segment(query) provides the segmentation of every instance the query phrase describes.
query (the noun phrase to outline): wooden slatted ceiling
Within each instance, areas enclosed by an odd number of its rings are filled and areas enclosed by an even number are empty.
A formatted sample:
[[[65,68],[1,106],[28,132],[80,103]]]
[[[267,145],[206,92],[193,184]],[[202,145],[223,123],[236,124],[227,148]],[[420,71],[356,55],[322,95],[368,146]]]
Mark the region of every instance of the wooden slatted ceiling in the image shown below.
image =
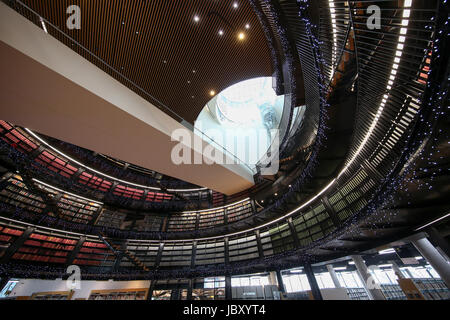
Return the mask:
[[[210,98],[210,90],[218,92],[235,83],[255,77],[272,75],[272,65],[264,34],[256,16],[246,0],[235,1],[229,0],[57,0],[50,1],[33,0],[21,0],[27,5],[131,80],[192,124]],[[66,12],[67,7],[72,4],[80,6],[82,15],[81,30],[69,30],[66,26],[66,20],[69,16]],[[238,40],[237,34],[242,31],[247,35],[244,41]],[[233,29],[217,15],[211,12],[216,12],[229,22]],[[201,18],[197,24],[193,18],[196,13]],[[219,37],[218,30],[223,29],[225,34]],[[233,8],[234,1],[239,4],[238,10]],[[248,22],[250,30],[244,29]]]

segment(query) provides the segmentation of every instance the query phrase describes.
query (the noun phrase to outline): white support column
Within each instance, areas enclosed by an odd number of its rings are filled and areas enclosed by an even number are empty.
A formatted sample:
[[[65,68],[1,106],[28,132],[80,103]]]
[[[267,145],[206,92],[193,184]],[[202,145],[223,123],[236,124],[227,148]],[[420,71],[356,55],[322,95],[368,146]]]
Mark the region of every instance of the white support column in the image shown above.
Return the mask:
[[[439,252],[430,242],[426,237],[421,239],[412,241],[412,243],[420,253],[436,271],[442,279],[446,284],[449,289],[450,287],[450,265]]]
[[[338,279],[332,264],[328,264],[327,267],[327,269],[329,273],[336,288],[341,288],[341,285]]]
[[[392,267],[398,279],[404,279],[405,277],[401,271],[399,267],[395,261],[390,261],[390,262],[392,265]]]
[[[361,256],[357,255],[353,256],[350,256],[355,263],[358,273],[360,276],[364,286],[366,290],[373,300],[386,300],[386,299],[381,289],[373,288],[372,288],[374,281],[371,275],[368,270],[368,269]]]

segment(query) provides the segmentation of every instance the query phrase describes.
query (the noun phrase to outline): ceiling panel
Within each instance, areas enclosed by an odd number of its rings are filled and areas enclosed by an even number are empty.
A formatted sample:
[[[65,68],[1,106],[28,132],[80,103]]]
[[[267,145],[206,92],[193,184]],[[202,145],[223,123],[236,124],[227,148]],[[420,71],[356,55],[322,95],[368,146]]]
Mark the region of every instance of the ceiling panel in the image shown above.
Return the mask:
[[[192,123],[210,98],[210,90],[218,92],[237,82],[254,77],[272,75],[272,65],[264,34],[256,16],[247,1],[211,0],[74,0],[45,1],[39,0],[24,0],[23,2],[39,14],[124,75],[183,118]],[[66,25],[66,19],[70,16],[66,12],[67,7],[74,4],[81,8],[81,30],[69,30]],[[244,40],[239,40],[237,35],[243,31],[246,36]],[[195,14],[201,19],[196,23],[194,19]],[[223,36],[218,35],[220,28],[224,31]],[[141,94],[143,97],[154,103],[151,98]],[[234,2],[238,3],[238,8],[233,7]],[[248,30],[244,27],[250,25]]]

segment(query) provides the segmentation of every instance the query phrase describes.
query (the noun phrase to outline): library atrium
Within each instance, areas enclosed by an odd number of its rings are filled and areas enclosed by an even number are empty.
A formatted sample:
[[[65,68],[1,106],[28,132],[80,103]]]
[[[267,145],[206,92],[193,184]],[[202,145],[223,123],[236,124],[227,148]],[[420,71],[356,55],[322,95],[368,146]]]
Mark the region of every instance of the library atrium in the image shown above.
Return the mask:
[[[450,300],[450,211],[448,86],[449,74],[449,5],[447,0],[384,0],[362,1],[322,0],[0,0],[0,301],[16,300]]]

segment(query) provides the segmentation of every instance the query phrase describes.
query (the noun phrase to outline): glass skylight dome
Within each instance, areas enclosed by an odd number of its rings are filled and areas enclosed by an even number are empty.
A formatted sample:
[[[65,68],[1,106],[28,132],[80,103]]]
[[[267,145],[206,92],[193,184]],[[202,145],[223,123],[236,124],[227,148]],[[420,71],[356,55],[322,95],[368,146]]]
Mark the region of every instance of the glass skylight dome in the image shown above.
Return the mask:
[[[271,129],[278,129],[284,106],[284,95],[277,96],[272,86],[272,77],[259,77],[240,82],[229,87],[218,94],[214,98],[210,100],[199,115],[195,123],[195,132],[200,136],[202,132],[224,147],[230,153],[234,155],[251,167],[253,167],[260,160],[271,144],[274,138]],[[245,137],[251,137],[258,134],[258,147],[244,150],[234,145],[234,142]],[[261,135],[265,135],[263,140]]]

